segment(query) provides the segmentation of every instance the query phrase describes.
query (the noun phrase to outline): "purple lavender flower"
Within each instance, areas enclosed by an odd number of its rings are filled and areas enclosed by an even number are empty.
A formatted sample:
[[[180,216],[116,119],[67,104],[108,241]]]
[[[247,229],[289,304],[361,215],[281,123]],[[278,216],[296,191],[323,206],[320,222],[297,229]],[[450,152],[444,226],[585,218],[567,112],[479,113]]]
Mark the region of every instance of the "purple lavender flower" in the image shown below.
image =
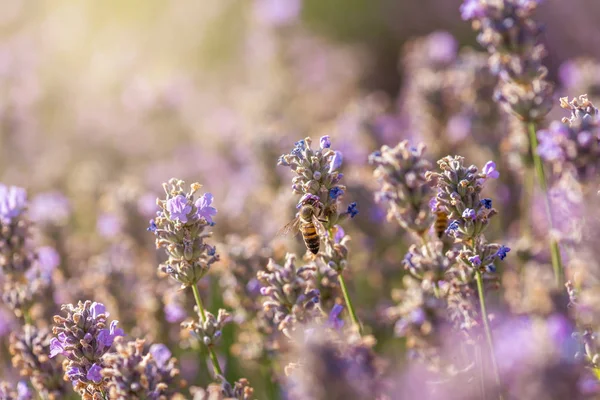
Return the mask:
[[[477,267],[481,265],[481,259],[479,255],[474,255],[476,256],[469,257],[468,259],[470,263]]]
[[[475,220],[476,216],[476,211],[472,209],[468,208],[467,208],[463,211],[462,216],[462,217],[466,219]]]
[[[320,147],[321,149],[330,148],[331,146],[331,142],[330,137],[329,135],[325,135],[320,138]]]
[[[102,369],[102,368],[99,364],[94,363],[90,368],[87,373],[86,378],[91,381],[97,384],[97,383],[101,382],[102,378],[102,376],[100,373]]]
[[[341,188],[337,187],[334,187],[329,191],[329,195],[332,200],[335,200],[345,193],[344,192]]]
[[[484,208],[489,210],[490,209],[492,208],[492,199],[486,198],[485,198],[481,200],[480,203]]]
[[[168,347],[163,344],[157,343],[159,344],[154,344],[150,346],[149,352],[153,357],[156,362],[159,366],[165,366],[171,360],[172,354]]]
[[[158,268],[179,282],[185,287],[195,285],[208,271],[211,265],[219,260],[216,248],[205,243],[205,239],[211,235],[204,229],[213,224],[212,217],[218,211],[211,206],[213,198],[211,194],[207,193],[199,198],[194,203],[194,195],[202,185],[195,183],[191,184],[188,194],[183,191],[184,181],[173,179],[163,185],[166,195],[166,200],[157,200],[161,209],[150,228],[156,236],[156,245],[165,249],[169,259]]]
[[[77,306],[70,304],[63,305],[60,309],[67,312],[66,318],[59,315],[54,316],[53,332],[56,336],[50,343],[50,358],[55,357],[61,353],[68,361],[64,364],[66,379],[70,380],[78,391],[88,391],[90,385],[97,390],[97,385],[101,382],[102,356],[109,351],[116,337],[123,336],[123,331],[117,328],[118,321],[111,321],[109,328],[106,328],[108,314],[104,305],[97,302],[86,301],[79,302]]]
[[[198,210],[198,216],[204,218],[209,224],[213,224],[212,216],[217,215],[217,209],[211,206],[213,199],[213,195],[210,193],[206,193],[200,197],[196,200],[195,205]]]
[[[496,163],[492,161],[488,161],[483,168],[482,171],[486,176],[486,178],[494,179],[498,179],[499,177],[499,173],[496,169]]]
[[[341,152],[339,151],[335,151],[330,164],[329,169],[329,173],[331,173],[337,170],[341,167],[343,160],[343,156]]]
[[[123,223],[120,218],[116,215],[111,213],[103,213],[98,217],[97,224],[97,230],[100,235],[105,238],[111,238],[117,235],[123,231]]]
[[[341,313],[343,310],[344,306],[340,304],[335,304],[330,313],[328,317],[328,325],[334,329],[336,330],[340,330],[342,329],[344,325],[344,320],[339,317]]]
[[[350,203],[347,209],[347,214],[349,214],[351,218],[354,218],[359,212],[356,202],[351,202],[353,203]]]
[[[27,196],[26,192],[23,188],[12,186],[7,186],[3,184],[0,184],[0,219],[6,223],[19,216],[24,212],[27,204]]]
[[[501,260],[505,260],[504,259],[507,255],[508,251],[509,253],[511,249],[507,247],[502,245],[498,250],[496,254]]]
[[[188,214],[192,211],[192,207],[189,203],[187,197],[181,194],[179,194],[167,200],[166,209],[169,213],[169,219],[173,221],[178,221],[184,224],[188,222]]]

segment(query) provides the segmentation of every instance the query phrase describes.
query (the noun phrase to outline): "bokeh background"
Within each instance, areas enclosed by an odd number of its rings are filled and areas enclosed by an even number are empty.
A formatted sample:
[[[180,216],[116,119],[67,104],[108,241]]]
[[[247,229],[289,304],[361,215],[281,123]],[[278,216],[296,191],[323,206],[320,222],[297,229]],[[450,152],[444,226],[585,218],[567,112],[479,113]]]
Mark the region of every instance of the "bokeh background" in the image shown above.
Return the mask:
[[[192,308],[191,300],[178,292],[175,285],[155,276],[160,259],[146,225],[154,213],[162,183],[173,177],[199,182],[214,195],[219,212],[213,232],[224,259],[203,285],[210,309],[234,304],[229,279],[237,258],[251,262],[250,271],[262,267],[269,256],[282,260],[285,251],[303,251],[300,240],[276,238],[276,232],[291,219],[295,211],[289,170],[276,166],[277,158],[291,149],[295,140],[330,134],[335,148],[345,153],[344,171],[349,189],[344,201],[358,201],[361,212],[348,229],[353,238],[352,266],[349,271],[352,292],[363,320],[378,338],[378,350],[402,359],[403,342],[393,338],[390,326],[379,322],[379,311],[391,302],[389,294],[401,279],[400,259],[406,248],[399,227],[384,223],[385,211],[373,203],[374,180],[366,156],[384,144],[395,145],[400,139],[431,140],[431,136],[414,129],[424,110],[411,106],[411,85],[418,84],[420,64],[409,56],[416,38],[438,32],[433,46],[418,45],[433,57],[456,57],[456,46],[481,51],[469,24],[460,19],[459,0],[139,0],[74,1],[0,0],[0,182],[27,188],[31,201],[30,214],[38,225],[37,242],[56,249],[60,256],[55,303],[91,299],[105,303],[130,335],[168,343],[173,350],[181,346],[178,324]],[[576,57],[600,57],[600,3],[588,0],[547,0],[539,8],[538,19],[546,25],[549,75],[561,92],[561,64]],[[239,355],[253,338],[238,328],[229,327],[222,357],[226,360],[229,378],[249,377],[258,393],[275,393],[263,371]],[[0,376],[11,377],[5,339],[16,320],[0,305]],[[174,351],[181,359],[183,375],[192,383],[207,383],[208,373],[199,366],[194,352]],[[494,189],[509,208],[497,229],[508,229],[519,216],[510,214],[510,197],[520,195],[509,188],[519,176],[517,169]],[[503,132],[495,124],[487,145],[472,154],[478,166],[498,153]],[[436,143],[429,143],[435,155],[446,155],[452,148],[435,149]],[[478,143],[486,145],[486,126],[479,128]],[[57,307],[47,306],[39,315],[57,313]]]

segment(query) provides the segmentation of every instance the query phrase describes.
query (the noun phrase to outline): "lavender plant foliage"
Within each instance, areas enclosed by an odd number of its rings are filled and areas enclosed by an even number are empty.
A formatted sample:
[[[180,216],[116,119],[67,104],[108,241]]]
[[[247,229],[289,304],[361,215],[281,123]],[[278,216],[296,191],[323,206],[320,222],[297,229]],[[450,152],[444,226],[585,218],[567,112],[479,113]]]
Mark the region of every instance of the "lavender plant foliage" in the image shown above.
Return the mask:
[[[79,302],[76,306],[72,304],[61,305],[61,310],[66,312],[66,317],[55,315],[52,331],[55,336],[50,343],[50,358],[60,355],[66,359],[63,365],[65,380],[69,380],[84,399],[94,399],[106,392],[106,383],[102,377],[102,370],[106,366],[102,357],[111,350],[115,338],[124,335],[123,331],[117,327],[118,321],[114,320],[107,326],[108,312],[103,304],[89,301]]]
[[[406,140],[401,142],[393,148],[384,145],[380,151],[376,151],[369,156],[369,163],[375,166],[374,176],[381,187],[375,196],[376,201],[384,204],[388,207],[387,220],[396,220],[400,226],[409,231],[421,236],[428,230],[433,221],[433,216],[430,210],[429,201],[433,193],[426,180],[425,173],[431,168],[431,164],[423,157],[425,147],[422,143],[413,148]]]
[[[540,144],[538,150],[541,157],[546,161],[552,164],[556,173],[573,173],[579,182],[587,182],[595,178],[599,169],[600,151],[600,130],[598,110],[588,99],[585,94],[570,101],[566,98],[561,98],[561,107],[571,112],[571,116],[560,121],[554,121],[547,130],[542,130],[538,132]]]
[[[546,80],[547,70],[541,62],[547,51],[540,40],[542,28],[532,17],[541,0],[465,0],[461,7],[461,15],[463,19],[472,21],[473,28],[479,32],[477,39],[481,45],[487,49],[490,54],[489,62],[492,71],[501,78],[495,96],[505,110],[514,114],[524,121],[537,121],[544,117],[552,108],[552,85]]]
[[[62,367],[58,361],[49,357],[52,337],[51,333],[46,329],[39,329],[31,325],[25,325],[21,332],[12,334],[10,340],[10,352],[12,356],[12,365],[17,368],[22,376],[29,377],[34,388],[42,397],[51,400],[58,400],[64,398],[68,392],[63,379]]]
[[[148,347],[144,340],[138,339],[133,342],[125,342],[121,336],[115,340],[115,352],[106,353],[103,358],[105,367],[102,371],[102,376],[107,380],[106,385],[109,398],[118,400],[137,399],[165,400],[172,398],[175,392],[179,376],[176,359],[172,357],[169,349],[164,344],[154,344]]]
[[[195,285],[208,271],[213,263],[220,259],[215,247],[205,243],[205,239],[211,236],[211,233],[206,231],[207,227],[214,225],[212,218],[217,211],[212,205],[213,196],[208,192],[197,199],[193,197],[201,186],[195,182],[187,193],[183,189],[184,181],[173,179],[163,185],[166,195],[166,199],[156,201],[161,209],[154,220],[150,221],[150,225],[148,229],[156,235],[156,248],[164,248],[169,258],[165,264],[159,268],[178,282],[184,287]]]

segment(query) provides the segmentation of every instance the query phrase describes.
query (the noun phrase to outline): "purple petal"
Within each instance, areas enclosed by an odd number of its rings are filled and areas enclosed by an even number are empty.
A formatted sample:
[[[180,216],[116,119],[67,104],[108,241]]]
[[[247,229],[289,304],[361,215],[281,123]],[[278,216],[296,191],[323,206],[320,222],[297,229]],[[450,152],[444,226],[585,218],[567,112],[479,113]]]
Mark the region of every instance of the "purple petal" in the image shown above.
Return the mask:
[[[159,367],[165,366],[170,359],[172,354],[170,350],[163,344],[154,344],[150,347],[149,351],[150,353],[156,361]]]
[[[89,370],[86,376],[87,379],[96,383],[98,383],[102,381],[102,377],[101,373],[100,373],[102,369],[99,365],[94,363],[90,369]]]

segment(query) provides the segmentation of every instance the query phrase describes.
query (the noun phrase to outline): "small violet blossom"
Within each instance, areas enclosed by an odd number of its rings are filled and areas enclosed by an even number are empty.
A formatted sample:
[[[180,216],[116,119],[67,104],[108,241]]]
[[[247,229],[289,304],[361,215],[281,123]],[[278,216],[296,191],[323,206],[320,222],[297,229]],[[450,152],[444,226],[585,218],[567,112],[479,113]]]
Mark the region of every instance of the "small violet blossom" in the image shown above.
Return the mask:
[[[214,225],[212,217],[217,214],[217,209],[211,206],[213,199],[213,195],[210,193],[206,193],[196,200],[195,205],[198,210],[198,216],[204,218],[209,224]]]
[[[191,212],[192,208],[187,199],[185,195],[180,194],[170,199],[167,202],[167,210],[169,213],[169,218],[173,221],[179,221],[182,223],[187,223],[188,219],[187,215]]]

